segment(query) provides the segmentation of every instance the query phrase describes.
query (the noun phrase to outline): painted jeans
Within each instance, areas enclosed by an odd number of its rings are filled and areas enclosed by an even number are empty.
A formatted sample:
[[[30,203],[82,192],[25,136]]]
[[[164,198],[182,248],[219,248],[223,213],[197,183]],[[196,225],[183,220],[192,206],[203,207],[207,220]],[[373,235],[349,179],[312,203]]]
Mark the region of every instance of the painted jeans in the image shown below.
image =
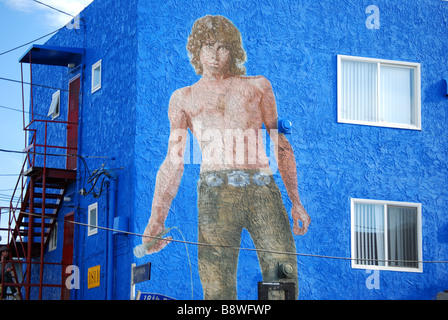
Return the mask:
[[[199,242],[204,243],[217,244],[217,246],[199,246],[198,251],[199,272],[204,293],[204,300],[237,300],[237,272],[239,249],[225,247],[229,246],[239,248],[243,228],[249,232],[256,249],[295,253],[296,249],[287,213],[285,209],[279,189],[272,176],[256,170],[225,170],[201,173],[198,185],[198,234]],[[256,251],[262,273],[263,281],[282,281],[295,282],[296,286],[295,296],[297,300],[298,289],[297,256],[260,251]],[[279,279],[279,264],[286,264],[293,266],[290,278],[286,279]]]

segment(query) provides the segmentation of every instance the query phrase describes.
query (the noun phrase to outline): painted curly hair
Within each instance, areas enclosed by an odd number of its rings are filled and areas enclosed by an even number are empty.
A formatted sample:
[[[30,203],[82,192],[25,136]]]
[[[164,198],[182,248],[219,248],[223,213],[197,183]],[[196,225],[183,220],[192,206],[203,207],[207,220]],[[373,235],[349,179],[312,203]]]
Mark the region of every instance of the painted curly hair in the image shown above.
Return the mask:
[[[231,58],[230,71],[232,75],[245,75],[246,70],[243,64],[246,62],[246,53],[242,45],[242,41],[240,32],[231,21],[224,17],[219,15],[215,16],[207,15],[195,21],[193,25],[191,33],[188,38],[187,49],[189,53],[190,61],[195,70],[197,75],[202,75],[203,69],[199,56],[200,51],[203,44],[209,41],[221,41],[226,43],[231,54]]]

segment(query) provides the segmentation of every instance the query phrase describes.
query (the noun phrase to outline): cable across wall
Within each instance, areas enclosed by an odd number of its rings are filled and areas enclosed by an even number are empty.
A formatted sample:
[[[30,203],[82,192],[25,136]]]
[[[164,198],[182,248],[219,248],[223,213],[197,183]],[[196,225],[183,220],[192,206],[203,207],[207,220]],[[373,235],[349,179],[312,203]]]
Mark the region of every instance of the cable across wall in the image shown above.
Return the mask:
[[[65,221],[77,225],[88,227],[94,227],[106,231],[129,235],[137,236],[143,238],[149,238],[157,240],[162,240],[172,242],[181,243],[199,246],[217,247],[226,248],[234,250],[241,250],[257,252],[262,252],[278,254],[320,258],[328,259],[365,261],[382,262],[396,262],[419,263],[434,263],[447,264],[448,261],[431,261],[421,260],[415,261],[403,260],[369,259],[356,258],[333,256],[292,252],[288,252],[264,249],[249,248],[218,244],[209,243],[205,243],[174,239],[168,239],[156,236],[151,236],[143,234],[127,231],[93,225],[85,223],[73,221]],[[50,217],[37,213],[21,212],[24,214],[41,218],[54,219],[61,222],[64,219],[58,218]]]

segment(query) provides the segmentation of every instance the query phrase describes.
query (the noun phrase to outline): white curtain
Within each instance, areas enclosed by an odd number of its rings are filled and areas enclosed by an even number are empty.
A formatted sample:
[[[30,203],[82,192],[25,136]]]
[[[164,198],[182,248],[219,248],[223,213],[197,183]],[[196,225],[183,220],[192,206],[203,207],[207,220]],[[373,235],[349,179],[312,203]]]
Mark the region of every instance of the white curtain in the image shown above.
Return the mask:
[[[377,100],[377,76],[378,72],[376,63],[342,60],[341,65],[341,105],[342,118],[347,120],[366,121],[377,121]]]
[[[407,267],[418,267],[418,263],[412,261],[418,261],[417,238],[417,212],[416,208],[398,207],[388,206],[388,259],[392,261],[388,263],[390,266]]]
[[[382,65],[380,68],[380,108],[381,112],[380,121],[384,121],[390,123],[411,124],[415,124],[414,82],[414,70],[410,68]]]
[[[415,95],[414,82],[415,72],[413,68],[380,64],[372,62],[341,60],[340,103],[339,109],[340,115],[344,120],[376,122],[381,122],[416,125]],[[379,77],[379,89],[378,86],[378,75]]]
[[[371,265],[397,267],[405,267],[418,268],[418,255],[417,240],[417,209],[415,208],[387,205],[387,232],[386,230],[387,240],[385,237],[385,227],[384,214],[385,206],[382,204],[371,204],[355,203],[355,245],[356,263],[362,265]],[[386,265],[386,246],[388,251],[387,258],[388,262]]]
[[[385,266],[385,252],[384,221],[384,205],[365,204],[357,203],[355,205],[355,238],[356,258],[361,259],[356,261],[357,264],[366,265],[374,265]]]

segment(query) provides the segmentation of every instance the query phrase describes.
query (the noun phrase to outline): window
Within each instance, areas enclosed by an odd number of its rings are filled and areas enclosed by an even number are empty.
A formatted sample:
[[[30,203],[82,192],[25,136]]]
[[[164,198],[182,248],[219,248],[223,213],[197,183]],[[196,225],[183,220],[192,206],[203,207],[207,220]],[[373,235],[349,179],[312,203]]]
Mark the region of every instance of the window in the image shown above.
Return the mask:
[[[90,236],[96,234],[98,230],[97,225],[98,227],[98,203],[93,203],[95,204],[89,205],[88,210],[88,236]]]
[[[58,224],[59,223],[55,222],[51,235],[49,241],[48,247],[48,251],[52,251],[56,249],[57,248],[57,244],[58,228]]]
[[[92,67],[92,85],[91,92],[93,93],[100,89],[101,88],[101,84],[102,66],[102,60],[97,61]]]
[[[351,233],[352,257],[352,268],[389,270],[415,272],[422,272],[422,263],[416,262],[422,260],[421,228],[421,204],[413,203],[355,199],[351,199],[351,217],[352,229]]]
[[[48,117],[51,116],[52,118],[52,120],[60,116],[60,90],[58,90],[52,95],[52,99],[50,107],[47,115]]]
[[[420,95],[420,63],[414,63],[346,56],[338,55],[338,122],[419,130],[421,129]]]

